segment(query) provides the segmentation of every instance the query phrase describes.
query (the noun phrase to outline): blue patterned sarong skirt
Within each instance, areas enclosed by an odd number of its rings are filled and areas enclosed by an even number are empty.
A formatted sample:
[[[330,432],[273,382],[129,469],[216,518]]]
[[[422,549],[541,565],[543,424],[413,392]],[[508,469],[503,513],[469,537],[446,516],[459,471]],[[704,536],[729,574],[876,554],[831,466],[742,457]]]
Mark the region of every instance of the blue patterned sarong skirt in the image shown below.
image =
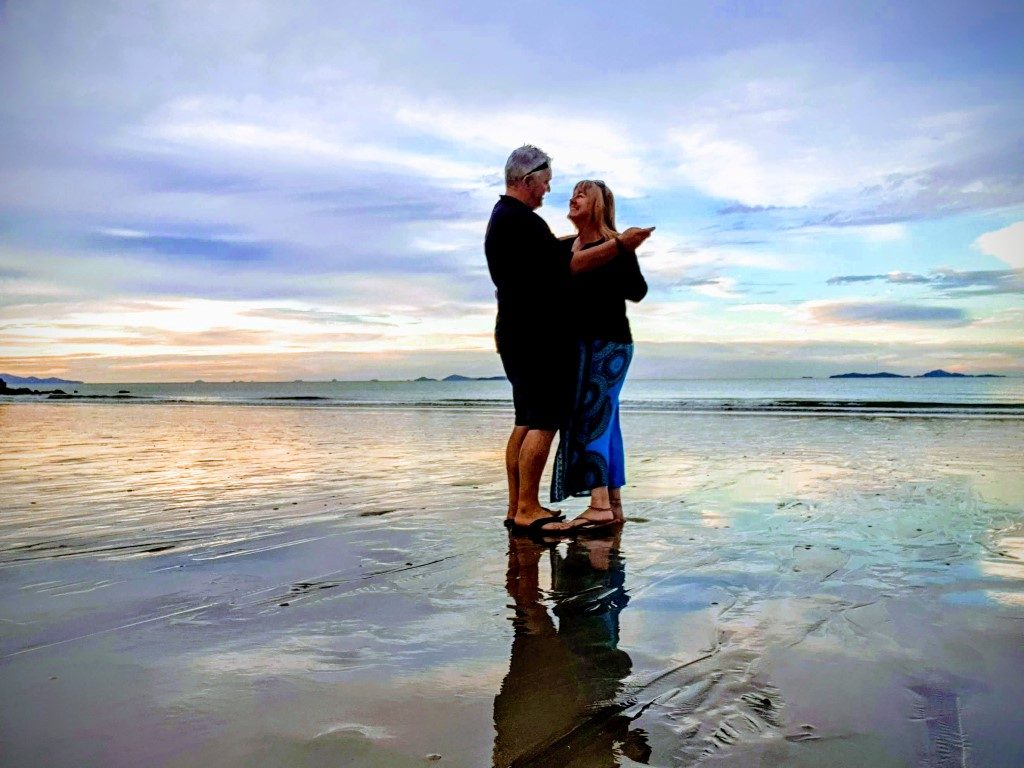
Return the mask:
[[[583,341],[578,344],[578,359],[574,405],[570,420],[561,427],[559,443],[552,476],[551,501],[558,502],[570,496],[587,496],[594,487],[619,488],[626,484],[623,443],[619,419],[619,397],[633,353],[633,345],[606,341]]]

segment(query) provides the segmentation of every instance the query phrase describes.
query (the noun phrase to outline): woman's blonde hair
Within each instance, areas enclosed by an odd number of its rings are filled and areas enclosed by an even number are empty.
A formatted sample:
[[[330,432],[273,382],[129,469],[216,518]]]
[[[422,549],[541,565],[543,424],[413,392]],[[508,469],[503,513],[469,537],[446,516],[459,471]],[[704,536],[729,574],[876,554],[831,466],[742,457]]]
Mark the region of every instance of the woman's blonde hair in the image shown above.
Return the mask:
[[[612,239],[618,236],[615,223],[615,202],[613,193],[603,181],[597,180],[582,180],[576,184],[573,190],[573,197],[581,190],[588,194],[594,202],[592,210],[592,217],[601,235],[606,239]]]

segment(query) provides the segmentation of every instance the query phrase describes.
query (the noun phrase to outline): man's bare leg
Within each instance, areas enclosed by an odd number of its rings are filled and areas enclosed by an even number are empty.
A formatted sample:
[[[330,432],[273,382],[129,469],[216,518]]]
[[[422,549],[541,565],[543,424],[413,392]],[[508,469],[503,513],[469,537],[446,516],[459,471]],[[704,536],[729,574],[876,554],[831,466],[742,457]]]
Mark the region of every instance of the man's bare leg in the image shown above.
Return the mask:
[[[527,426],[515,426],[508,440],[505,456],[505,463],[508,481],[509,500],[507,514],[507,519],[514,519],[518,507],[520,478],[519,471],[519,459],[523,442],[529,430]]]
[[[550,512],[539,504],[539,492],[540,482],[554,436],[555,431],[530,429],[524,438],[519,457],[519,497],[515,521],[517,525],[525,526],[537,519],[551,516]],[[544,526],[542,530],[560,531],[568,528],[568,523],[551,523]]]

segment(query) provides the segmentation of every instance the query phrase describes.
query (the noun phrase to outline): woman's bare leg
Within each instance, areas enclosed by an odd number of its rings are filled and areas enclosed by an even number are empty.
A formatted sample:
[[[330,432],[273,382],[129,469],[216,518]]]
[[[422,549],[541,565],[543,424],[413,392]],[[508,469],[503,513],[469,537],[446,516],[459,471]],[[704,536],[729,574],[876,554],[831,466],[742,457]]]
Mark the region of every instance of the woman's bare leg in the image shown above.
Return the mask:
[[[582,513],[573,520],[572,523],[595,522],[601,523],[610,521],[614,519],[614,515],[609,497],[609,489],[605,485],[591,490],[591,495],[590,506]]]
[[[610,508],[609,490],[607,486],[603,486],[592,489],[591,494],[591,508],[596,509],[603,509]]]
[[[609,496],[610,507],[612,508],[615,519],[621,521],[625,520],[622,503],[621,490],[620,488],[610,488],[608,492]]]

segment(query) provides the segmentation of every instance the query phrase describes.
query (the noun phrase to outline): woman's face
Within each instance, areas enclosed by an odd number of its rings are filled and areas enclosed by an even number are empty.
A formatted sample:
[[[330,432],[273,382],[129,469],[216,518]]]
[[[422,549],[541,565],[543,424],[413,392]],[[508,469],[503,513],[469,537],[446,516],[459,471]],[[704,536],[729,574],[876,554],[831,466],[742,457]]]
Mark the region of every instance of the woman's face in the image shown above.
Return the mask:
[[[569,201],[569,211],[568,218],[573,221],[586,221],[593,217],[594,203],[593,190],[582,187],[577,187]]]

